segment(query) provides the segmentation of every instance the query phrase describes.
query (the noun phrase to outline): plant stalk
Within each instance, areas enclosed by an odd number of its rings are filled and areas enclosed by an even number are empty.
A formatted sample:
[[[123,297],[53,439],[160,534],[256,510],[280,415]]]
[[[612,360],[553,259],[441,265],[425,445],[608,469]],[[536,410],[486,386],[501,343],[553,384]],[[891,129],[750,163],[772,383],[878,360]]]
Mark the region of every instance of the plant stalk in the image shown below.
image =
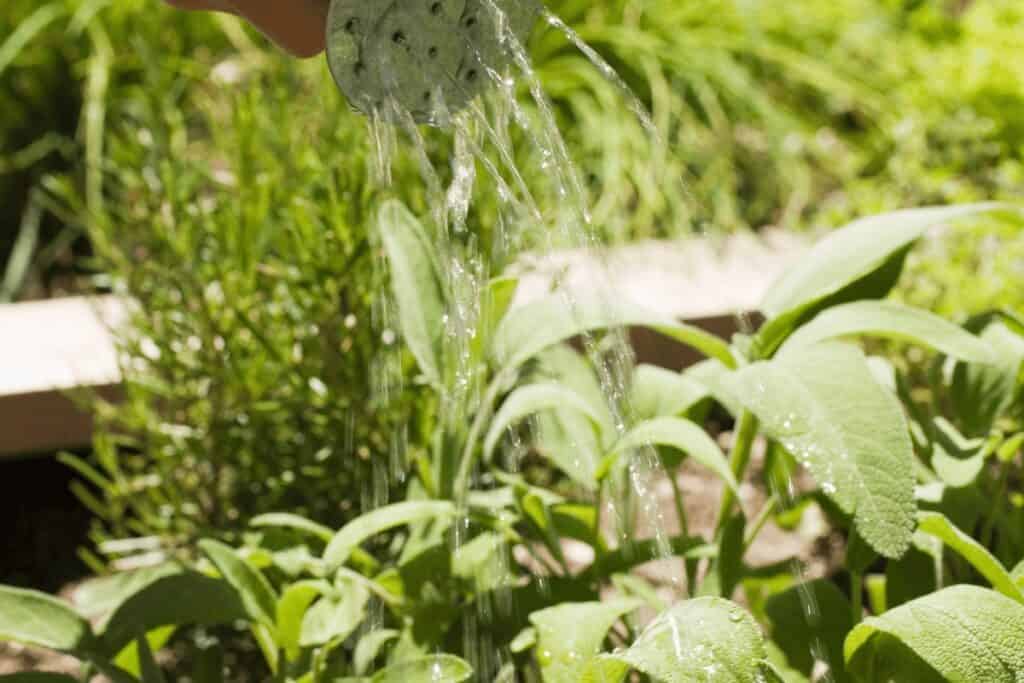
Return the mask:
[[[752,412],[744,410],[737,421],[735,438],[730,455],[730,466],[737,482],[741,481],[750,461],[753,443],[758,430],[758,420]],[[715,539],[719,538],[732,511],[733,505],[737,502],[735,493],[727,487],[723,494],[715,532]]]

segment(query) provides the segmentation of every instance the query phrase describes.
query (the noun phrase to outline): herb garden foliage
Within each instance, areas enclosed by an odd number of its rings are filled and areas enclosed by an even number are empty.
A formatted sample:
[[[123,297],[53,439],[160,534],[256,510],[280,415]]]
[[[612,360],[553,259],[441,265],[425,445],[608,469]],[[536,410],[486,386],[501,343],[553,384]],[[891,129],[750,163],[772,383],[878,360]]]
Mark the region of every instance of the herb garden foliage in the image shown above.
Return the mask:
[[[1024,435],[1024,321],[1011,311],[994,311],[959,327],[921,309],[886,300],[903,255],[933,225],[1004,210],[994,205],[903,211],[857,222],[829,236],[774,286],[763,304],[769,321],[752,337],[727,342],[637,309],[612,312],[705,351],[710,360],[681,375],[638,367],[630,386],[638,418],[624,434],[617,431],[602,397],[586,390],[587,359],[562,342],[612,323],[584,300],[573,307],[559,294],[507,311],[509,280],[494,280],[482,303],[492,314],[471,346],[482,403],[468,422],[448,421],[410,441],[409,465],[414,473],[399,501],[366,512],[336,530],[287,511],[249,520],[253,533],[238,547],[202,540],[200,561],[190,566],[168,564],[100,579],[84,609],[106,615],[93,625],[64,604],[32,591],[0,588],[0,635],[72,654],[115,681],[163,681],[153,653],[180,627],[247,622],[276,681],[624,681],[631,670],[663,682],[808,681],[817,659],[825,663],[835,681],[1019,682],[1024,674],[1024,504],[1020,492]],[[842,589],[836,576],[800,585],[786,568],[748,567],[743,556],[761,526],[747,525],[734,497],[758,434],[769,440],[768,480],[805,466],[818,485],[794,501],[776,488],[765,515],[818,503],[849,539]],[[601,523],[601,503],[629,492],[618,484],[639,452],[652,446],[670,475],[689,457],[725,482],[718,529],[708,537],[686,529],[661,543],[628,534],[616,545]],[[453,358],[424,322],[450,303],[430,263],[423,228],[401,204],[390,202],[379,212],[382,242],[393,271],[398,326],[427,386],[443,392]],[[577,495],[561,495],[509,470],[500,445],[532,413],[561,429],[540,431],[538,450],[575,482]],[[934,404],[922,405],[887,360],[865,355],[856,342],[865,337],[900,338],[935,353]],[[667,553],[684,559],[691,598],[673,604],[631,569]],[[692,419],[708,395],[737,415],[737,435],[727,457]],[[574,460],[557,456],[573,433],[587,435]],[[569,561],[564,551],[568,540],[589,546],[588,561]],[[751,598],[752,612],[730,601],[738,588]]]
[[[608,241],[764,226],[838,225],[855,216],[910,206],[1020,197],[1024,78],[1020,34],[1024,11],[1016,0],[956,3],[897,0],[763,0],[757,3],[614,0],[558,0],[548,5],[614,65],[652,111],[665,143],[655,150],[618,90],[552,30],[530,44],[535,66],[588,182],[596,221]],[[294,67],[230,19],[167,10],[153,0],[94,1],[90,0],[8,0],[0,11],[0,204],[9,211],[0,230],[1,300],[60,290],[48,276],[66,266],[69,244],[78,242],[105,191],[103,177],[131,173],[136,159],[110,153],[118,140],[162,130],[165,108],[214,106],[239,83],[217,79],[241,73],[279,80],[275,87],[294,87]],[[269,107],[261,113],[282,130],[295,122],[295,113],[323,106],[334,112],[336,95],[326,80],[309,96],[297,89],[289,107]],[[962,280],[946,273],[950,263],[940,255],[925,259],[928,280],[953,293],[963,291]],[[89,214],[69,209],[59,196],[66,185],[90,199]],[[318,139],[293,140],[289,156],[320,156]],[[305,176],[279,177],[283,194],[304,195]],[[146,89],[164,108],[124,106]],[[160,135],[153,135],[152,157],[168,152]],[[210,159],[229,153],[212,144],[204,153]],[[360,126],[354,117],[342,116],[337,125]],[[516,154],[535,154],[534,145],[521,144]],[[531,188],[542,202],[551,187]],[[192,198],[171,199],[175,212]],[[168,153],[161,162],[174,167],[179,159]],[[75,286],[89,290],[92,283],[81,276]],[[1000,294],[1013,294],[1012,283],[1004,283]],[[204,131],[189,127],[192,142]]]

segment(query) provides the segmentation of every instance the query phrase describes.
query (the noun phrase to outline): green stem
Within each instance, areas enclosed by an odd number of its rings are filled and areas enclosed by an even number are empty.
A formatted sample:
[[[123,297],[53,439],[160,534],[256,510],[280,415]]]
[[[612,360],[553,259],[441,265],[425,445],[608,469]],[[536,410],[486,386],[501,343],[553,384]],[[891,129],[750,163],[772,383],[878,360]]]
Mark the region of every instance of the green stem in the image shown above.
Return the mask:
[[[855,626],[861,622],[863,614],[863,578],[861,573],[850,571],[851,610],[852,622]]]
[[[490,418],[492,408],[504,383],[504,375],[500,374],[494,377],[488,387],[475,416],[467,437],[459,467],[454,482],[453,493],[457,500],[464,497],[468,491],[469,480],[476,460],[478,442],[485,425]]]
[[[750,548],[756,538],[778,506],[778,497],[773,494],[766,502],[750,526],[744,539],[744,553]]]
[[[997,492],[993,499],[987,514],[981,537],[984,547],[991,547],[999,506],[1005,497],[1010,471],[1011,462],[1004,462],[1001,467]]]
[[[668,476],[672,489],[680,531],[683,536],[689,537],[689,532],[688,519],[685,510],[684,500],[676,478],[677,472],[669,472]],[[697,565],[697,561],[690,559],[683,559],[685,569],[687,584],[687,589],[690,593],[694,593]]]
[[[741,482],[751,457],[753,443],[758,430],[758,421],[755,415],[749,411],[744,410],[737,421],[735,438],[730,457],[730,467],[737,482]],[[736,496],[732,489],[726,488],[723,494],[714,538],[719,538],[722,531],[732,512],[733,506],[736,502]]]

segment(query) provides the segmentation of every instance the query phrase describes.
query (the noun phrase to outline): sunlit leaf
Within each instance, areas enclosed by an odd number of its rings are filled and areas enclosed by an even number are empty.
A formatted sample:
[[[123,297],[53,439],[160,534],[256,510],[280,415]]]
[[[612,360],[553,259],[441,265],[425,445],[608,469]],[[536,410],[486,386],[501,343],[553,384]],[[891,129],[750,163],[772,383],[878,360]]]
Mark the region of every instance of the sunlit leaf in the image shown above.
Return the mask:
[[[473,669],[468,663],[457,657],[450,655],[435,655],[406,661],[395,664],[378,673],[372,677],[371,683],[462,683],[473,676]]]
[[[637,600],[619,600],[606,602],[576,603],[566,603],[530,614],[530,621],[537,630],[536,658],[540,666],[545,683],[577,683],[589,661],[599,653],[610,628],[625,615],[639,608],[643,604]]]
[[[728,379],[735,394],[760,421],[765,433],[777,440],[813,474],[824,492],[846,513],[853,516],[858,532],[876,551],[887,557],[899,557],[909,546],[915,521],[913,449],[906,420],[898,400],[874,380],[863,354],[855,347],[830,341],[743,368]]]
[[[236,589],[250,617],[270,627],[274,626],[276,619],[276,609],[277,597],[266,578],[243,559],[230,547],[218,541],[205,539],[199,542],[199,548],[214,565],[228,583]]]
[[[881,681],[948,681],[954,683],[1019,683],[1024,667],[1024,606],[994,591],[973,586],[962,585],[947,588],[907,603],[880,616],[869,618],[852,630],[845,641],[845,657],[855,680],[870,683]],[[899,649],[883,646],[886,641],[885,635],[894,638],[941,676],[923,677],[919,663],[912,663]],[[914,677],[906,677],[907,666],[914,666]]]
[[[382,507],[362,515],[346,525],[332,538],[325,551],[323,560],[331,568],[336,568],[345,563],[359,544],[377,534],[390,529],[417,521],[454,516],[456,511],[455,506],[449,501],[409,501]]]
[[[9,640],[65,652],[84,652],[93,648],[93,636],[90,624],[67,604],[40,592],[0,585],[0,641]]]

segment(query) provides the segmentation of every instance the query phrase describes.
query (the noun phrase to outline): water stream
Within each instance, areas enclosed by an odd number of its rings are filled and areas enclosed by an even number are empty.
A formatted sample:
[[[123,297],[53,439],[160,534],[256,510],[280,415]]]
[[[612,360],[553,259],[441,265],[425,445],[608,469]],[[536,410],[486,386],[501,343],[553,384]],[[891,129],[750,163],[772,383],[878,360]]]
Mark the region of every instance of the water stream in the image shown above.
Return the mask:
[[[399,148],[410,150],[420,168],[450,307],[445,318],[446,374],[440,404],[440,421],[455,434],[478,410],[487,410],[480,392],[483,369],[474,365],[471,343],[485,314],[479,308],[488,280],[529,250],[547,252],[568,248],[592,250],[598,260],[600,239],[591,217],[588,193],[557,122],[557,118],[524,46],[513,32],[495,0],[483,0],[507,53],[508,68],[486,70],[492,87],[461,112],[446,112],[439,98],[432,98],[433,121],[443,122],[450,131],[449,172],[433,167],[427,140],[408,111],[374,111],[369,123],[375,177],[385,184],[391,183],[391,159]],[[662,575],[675,600],[688,595],[683,561],[673,556],[668,521],[655,489],[665,475],[656,451],[648,446],[632,454],[621,480],[613,482],[612,493],[602,504],[603,528],[612,530],[621,546],[634,539],[640,522],[657,546],[660,563],[669,570]],[[619,437],[635,423],[627,392],[635,360],[625,330],[585,336],[581,345],[592,364]],[[511,656],[485,640],[489,630],[477,627],[505,616],[513,606],[498,599],[480,600],[464,621],[464,655],[476,669],[478,681],[491,681]],[[652,149],[664,150],[658,128],[638,97],[607,62],[558,17],[545,10],[542,25],[558,31],[588,59],[602,76],[615,85],[651,137]],[[387,403],[403,379],[394,337],[396,327],[394,303],[382,293],[376,321],[383,343],[375,401]],[[363,502],[367,510],[389,502],[389,489],[405,482],[407,435],[398,434],[389,467],[375,468]],[[472,202],[484,186],[492,189],[497,201],[492,252],[484,254],[468,223]],[[603,262],[604,272],[592,283],[599,301],[610,307],[616,302],[612,276]],[[504,456],[511,472],[529,444],[513,438]],[[582,303],[575,292],[559,289],[571,314],[582,320]],[[456,522],[453,552],[466,541],[465,520]],[[541,197],[526,178],[542,177],[545,188]],[[537,579],[542,585],[549,578],[541,568]],[[544,557],[534,558],[538,569],[545,566]],[[517,155],[516,140],[528,148]]]

